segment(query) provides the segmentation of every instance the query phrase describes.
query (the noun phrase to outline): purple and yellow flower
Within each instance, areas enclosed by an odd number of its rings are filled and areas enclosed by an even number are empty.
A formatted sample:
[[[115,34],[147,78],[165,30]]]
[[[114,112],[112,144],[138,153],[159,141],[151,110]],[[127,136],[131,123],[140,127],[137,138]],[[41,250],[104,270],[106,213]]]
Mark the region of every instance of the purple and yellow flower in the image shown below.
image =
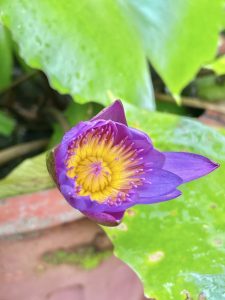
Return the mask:
[[[59,189],[71,206],[77,209],[91,219],[101,224],[112,226],[120,223],[126,209],[137,204],[150,204],[165,201],[178,197],[182,194],[177,188],[182,184],[208,174],[218,167],[216,163],[201,155],[184,152],[161,152],[155,149],[149,136],[140,130],[128,127],[123,107],[121,101],[115,101],[112,105],[103,110],[90,121],[81,122],[66,133],[61,142],[51,153],[48,160],[48,168]]]

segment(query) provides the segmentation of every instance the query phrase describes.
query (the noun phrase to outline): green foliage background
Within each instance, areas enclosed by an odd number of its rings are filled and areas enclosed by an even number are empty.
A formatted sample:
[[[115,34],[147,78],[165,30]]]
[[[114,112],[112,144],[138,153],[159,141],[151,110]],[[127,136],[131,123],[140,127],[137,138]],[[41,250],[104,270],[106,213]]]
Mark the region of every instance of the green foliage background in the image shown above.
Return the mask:
[[[126,106],[129,124],[145,131],[152,137],[155,144],[161,150],[192,151],[209,157],[221,163],[220,169],[207,177],[182,187],[183,196],[170,202],[149,206],[134,207],[130,210],[121,226],[113,229],[105,229],[115,246],[115,254],[127,263],[137,272],[144,284],[146,294],[159,300],[185,299],[187,294],[197,300],[200,293],[204,292],[209,300],[225,300],[224,287],[225,283],[224,208],[225,191],[224,178],[225,139],[223,135],[190,119],[154,112],[155,102],[148,61],[151,63],[177,101],[182,90],[194,77],[201,67],[205,65],[220,74],[225,74],[224,59],[215,60],[219,32],[224,25],[223,1],[193,0],[162,1],[150,0],[143,1],[126,0],[70,0],[66,1],[52,0],[20,0],[16,1],[0,0],[0,86],[0,90],[4,90],[11,83],[13,41],[18,45],[19,53],[28,65],[45,72],[53,88],[60,92],[72,95],[74,102],[64,114],[71,126],[80,120],[89,118],[101,108],[88,102],[93,101],[105,106],[118,98],[123,99]],[[51,187],[52,185],[45,167],[45,153],[23,163],[4,179],[0,181],[0,198]],[[4,115],[0,114],[0,124],[4,123],[2,134],[9,134],[14,123]],[[57,124],[51,142],[51,146],[59,142],[63,133]]]

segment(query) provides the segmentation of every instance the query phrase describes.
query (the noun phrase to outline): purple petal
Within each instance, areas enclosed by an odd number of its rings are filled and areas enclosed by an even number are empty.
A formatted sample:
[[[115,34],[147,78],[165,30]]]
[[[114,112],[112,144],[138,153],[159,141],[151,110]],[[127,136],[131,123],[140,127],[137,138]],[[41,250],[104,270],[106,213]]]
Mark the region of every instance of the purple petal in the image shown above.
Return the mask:
[[[187,182],[196,179],[205,175],[211,172],[220,166],[216,163],[203,156],[196,154],[184,152],[164,152],[165,158],[165,162],[163,166],[163,169],[167,170],[177,175],[182,178],[183,182]]]
[[[115,123],[115,124],[117,128],[117,134],[115,139],[115,143],[119,143],[122,140],[126,138],[128,138],[128,141],[132,142],[135,144],[135,148],[139,149],[142,148],[145,152],[148,151],[153,148],[151,139],[150,139],[148,135],[141,131],[124,125],[123,124]]]
[[[108,226],[117,226],[121,221],[123,217],[124,213],[124,211],[117,212],[111,213],[113,212],[108,213],[104,212],[96,212],[85,211],[81,212],[83,213],[90,219],[100,224]]]
[[[166,201],[179,197],[182,194],[181,191],[177,190],[174,191],[168,194],[162,196],[146,198],[142,198],[139,200],[137,204],[150,204]]]
[[[72,207],[81,211],[85,210],[89,208],[90,205],[91,207],[91,201],[89,197],[87,196],[82,196],[84,197],[76,195],[75,195],[71,197],[66,197],[66,196],[63,192],[63,194],[65,198]],[[62,192],[62,189],[61,190]]]
[[[114,212],[118,212],[123,211],[135,205],[142,204],[148,204],[166,201],[177,197],[181,195],[180,191],[176,189],[182,183],[182,179],[176,175],[167,171],[158,169],[150,170],[146,175],[146,182],[133,191],[133,195],[131,197],[131,201],[122,203],[118,206],[109,206],[105,205],[104,211],[109,213]]]
[[[150,151],[142,153],[141,154],[143,158],[143,162],[145,163],[146,168],[162,168],[163,164],[164,164],[165,158],[164,154],[155,149],[151,149]]]
[[[93,126],[91,122],[89,121],[85,121],[87,122],[80,122],[75,126],[71,128],[71,129],[67,131],[63,137],[62,141],[60,145],[64,145],[62,146],[67,147],[68,143],[75,139],[77,136],[81,134],[92,126]]]
[[[174,192],[175,189],[181,184],[182,184],[182,179],[176,175],[172,173],[165,170],[159,169],[151,169],[153,170],[147,172],[145,175],[145,183],[141,186],[137,188],[137,195],[139,199],[146,198],[150,199],[151,198],[155,198],[160,196],[167,195]],[[136,202],[139,202],[138,198]]]
[[[121,123],[125,125],[127,125],[127,123],[123,106],[121,101],[120,100],[116,100],[111,106],[107,107],[104,109],[93,118],[92,117],[91,121],[95,121],[100,119],[107,120],[111,120],[115,122]]]
[[[129,127],[129,135],[131,139],[135,144],[135,145],[137,148],[141,148],[145,151],[148,151],[153,148],[152,142],[149,136],[145,133],[139,130]]]

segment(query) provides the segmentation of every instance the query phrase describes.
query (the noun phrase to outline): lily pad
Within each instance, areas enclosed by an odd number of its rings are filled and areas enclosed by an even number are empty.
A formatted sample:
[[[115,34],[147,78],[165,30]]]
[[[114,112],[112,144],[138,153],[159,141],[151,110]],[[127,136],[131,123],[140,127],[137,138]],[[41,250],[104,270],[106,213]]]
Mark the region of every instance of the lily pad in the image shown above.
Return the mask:
[[[210,157],[221,164],[219,169],[205,177],[182,186],[183,195],[171,201],[152,205],[143,205],[134,207],[127,212],[123,222],[120,226],[113,228],[104,228],[114,245],[115,255],[125,262],[138,274],[144,285],[146,295],[157,300],[191,299],[196,300],[202,292],[210,300],[225,299],[224,287],[225,279],[225,201],[225,187],[224,183],[225,173],[225,137],[216,131],[190,119],[166,114],[154,113],[138,110],[133,113],[131,107],[128,107],[127,114],[130,125],[146,132],[151,136],[156,147],[162,150],[181,151],[191,151]]]

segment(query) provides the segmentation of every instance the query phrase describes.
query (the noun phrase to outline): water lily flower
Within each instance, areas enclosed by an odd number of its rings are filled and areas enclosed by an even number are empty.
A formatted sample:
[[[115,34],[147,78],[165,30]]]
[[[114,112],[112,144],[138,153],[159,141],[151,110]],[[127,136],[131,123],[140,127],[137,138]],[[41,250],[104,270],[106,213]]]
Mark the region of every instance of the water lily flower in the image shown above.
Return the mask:
[[[81,122],[68,131],[64,136],[61,142],[51,153],[48,158],[48,169],[62,194],[72,207],[76,208],[89,218],[101,224],[112,226],[119,224],[126,210],[130,207],[139,204],[150,204],[165,201],[178,197],[181,193],[177,188],[182,184],[206,175],[218,167],[216,163],[201,155],[184,152],[161,152],[155,149],[149,136],[140,130],[128,127],[122,103],[117,100],[110,106],[106,108],[89,121]]]

